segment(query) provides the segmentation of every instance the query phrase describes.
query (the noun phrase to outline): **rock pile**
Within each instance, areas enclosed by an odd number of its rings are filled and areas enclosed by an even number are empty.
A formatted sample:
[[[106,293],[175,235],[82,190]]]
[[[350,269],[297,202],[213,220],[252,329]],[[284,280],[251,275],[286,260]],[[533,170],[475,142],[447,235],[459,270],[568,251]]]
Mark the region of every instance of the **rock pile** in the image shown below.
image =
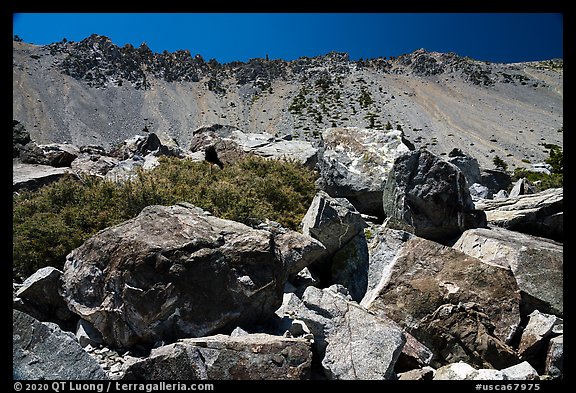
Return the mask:
[[[402,133],[380,133],[370,142],[365,130],[327,129],[320,152],[311,146],[293,145],[294,150],[281,150],[292,141],[263,139],[231,127],[213,126],[196,131],[195,151],[214,145],[222,161],[233,160],[236,153],[267,155],[276,148],[313,165],[309,158],[316,155],[323,189],[318,191],[297,233],[272,222],[250,226],[216,217],[193,205],[148,206],[135,218],[98,232],[68,255],[63,271],[46,267],[13,288],[14,319],[13,334],[14,379],[96,379],[401,379],[563,379],[563,245],[556,240],[562,232],[562,188],[504,199],[472,199],[469,188],[473,183],[490,188],[472,160],[444,160],[425,150],[410,150],[402,142]],[[87,169],[103,176],[124,161],[169,154],[190,156],[193,152],[183,152],[151,135],[127,141],[112,157],[95,147],[81,147],[76,160],[95,165]],[[374,169],[365,163],[355,147],[364,143],[372,149]],[[382,224],[362,212],[376,212],[375,199],[380,200]],[[527,230],[536,227],[541,238]],[[345,139],[353,131],[359,139]]]

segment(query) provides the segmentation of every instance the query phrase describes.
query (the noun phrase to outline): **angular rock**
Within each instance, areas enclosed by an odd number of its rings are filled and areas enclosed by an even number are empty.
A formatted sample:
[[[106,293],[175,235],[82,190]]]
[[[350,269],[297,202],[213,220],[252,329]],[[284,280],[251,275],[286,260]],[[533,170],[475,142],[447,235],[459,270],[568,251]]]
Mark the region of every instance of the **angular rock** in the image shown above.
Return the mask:
[[[323,191],[318,191],[302,221],[302,232],[307,235],[317,240],[324,245],[330,258],[321,263],[311,265],[310,269],[318,275],[321,281],[335,283],[343,285],[349,290],[354,300],[360,301],[365,294],[367,287],[368,255],[367,245],[364,230],[366,224],[359,213],[350,202],[343,198],[333,198]]]
[[[326,248],[321,242],[310,236],[284,228],[277,224],[275,225],[264,225],[258,226],[258,229],[264,229],[269,231],[274,234],[275,245],[277,252],[284,263],[285,267],[290,279],[294,279],[298,273],[311,264],[325,259],[328,255]]]
[[[434,314],[424,317],[418,326],[410,331],[433,351],[435,356],[431,364],[435,367],[459,361],[464,361],[477,367],[498,369],[519,363],[520,359],[514,350],[494,335],[495,325],[489,317],[474,303],[466,303],[457,305],[445,304],[437,309]]]
[[[551,240],[500,228],[479,228],[469,230],[463,233],[452,247],[487,263],[495,264],[511,269],[521,293],[521,309],[522,315],[527,315],[536,309],[559,316],[563,316],[563,245]]]
[[[480,179],[479,183],[487,187],[493,195],[501,190],[509,190],[512,183],[511,180],[511,176],[505,171],[494,169],[482,169],[480,175]]]
[[[367,291],[361,302],[362,306],[373,296],[373,292],[378,286],[382,280],[386,281],[388,279],[394,260],[404,245],[410,238],[414,237],[414,235],[404,231],[387,228],[380,226],[371,230],[368,242],[368,251],[369,255]]]
[[[77,324],[75,336],[78,342],[83,349],[89,345],[95,347],[102,344],[102,337],[100,333],[88,322],[82,319],[80,319]]]
[[[481,365],[501,361],[492,352],[493,346],[504,361],[513,361],[512,350],[504,343],[510,341],[520,322],[519,303],[520,298],[515,280],[510,271],[494,265],[490,265],[456,250],[422,238],[414,237],[406,242],[394,260],[386,279],[382,280],[369,299],[365,298],[362,304],[377,315],[385,315],[398,323],[435,354],[440,365],[459,360]]]
[[[319,356],[326,377],[330,379],[395,379],[394,366],[401,352],[406,340],[401,328],[390,319],[373,315],[364,308],[346,298],[337,287],[333,286],[322,290],[314,287],[307,287],[302,300],[291,294],[285,299],[282,309],[283,314],[302,320],[314,336],[314,347]]]
[[[486,221],[484,213],[475,209],[463,174],[456,166],[441,159],[425,149],[407,153],[397,158],[387,180],[383,195],[384,212],[389,220],[387,226],[398,229],[403,229],[406,225],[417,236],[440,242],[449,240],[459,235],[466,229],[486,226]]]
[[[55,143],[43,145],[37,145],[32,142],[23,147],[20,152],[20,159],[23,163],[30,164],[48,165],[54,167],[69,167],[74,159],[80,154],[79,148],[73,145],[65,143]]]
[[[118,162],[113,168],[106,172],[104,178],[112,181],[121,183],[122,182],[132,180],[137,178],[137,172],[139,169],[144,170],[150,170],[156,167],[160,164],[157,157],[153,154],[149,154],[144,157],[137,155],[135,155],[128,159]]]
[[[535,187],[525,178],[521,178],[515,183],[510,192],[509,197],[512,198],[522,195],[534,194],[536,191],[535,192]]]
[[[263,334],[247,334],[234,337],[223,335],[183,339],[175,343],[153,349],[149,357],[132,363],[127,367],[123,379],[154,380],[294,380],[309,379],[312,356],[309,342],[302,339],[287,338]]]
[[[382,191],[389,173],[396,157],[410,150],[400,130],[389,131],[369,129],[362,129],[355,127],[327,128],[322,134],[323,149],[319,152],[318,166],[320,174],[319,187],[333,197],[346,198],[362,213],[383,217],[382,202]]]
[[[509,195],[507,191],[505,190],[500,190],[495,194],[493,195],[493,199],[505,199],[509,197]]]
[[[435,374],[435,370],[431,367],[427,366],[420,369],[415,369],[401,373],[398,373],[398,380],[432,380]]]
[[[561,378],[563,374],[563,335],[555,337],[550,340],[545,363],[545,374],[549,375],[554,378]]]
[[[429,349],[410,334],[405,332],[406,341],[395,367],[395,371],[404,370],[409,370],[417,368],[422,368],[428,366],[431,362],[434,355]]]
[[[464,153],[460,149],[454,148],[448,155],[447,161],[453,164],[459,168],[462,172],[466,180],[469,187],[473,185],[481,182],[481,178],[480,169],[478,161],[474,158]]]
[[[504,369],[500,370],[505,376],[509,380],[539,380],[540,378],[536,370],[531,366],[529,362],[525,361],[516,365],[508,367]]]
[[[542,313],[535,309],[529,316],[529,321],[522,334],[518,350],[519,355],[525,360],[531,361],[548,342],[547,340],[552,333],[553,328],[558,322],[558,318],[555,316]]]
[[[217,218],[200,209],[188,204],[169,206],[148,206],[135,218],[101,231],[69,254],[64,267],[63,282],[63,294],[69,308],[100,331],[106,344],[118,347],[130,347],[136,344],[213,334],[268,319],[281,304],[283,289],[287,275],[284,263],[276,249],[273,234],[264,230],[257,230],[236,222]]]
[[[43,186],[49,184],[58,180],[70,172],[70,168],[56,168],[48,165],[26,164],[17,162],[13,162],[13,191],[16,192],[23,189],[34,191]]]
[[[98,363],[71,337],[53,324],[49,326],[17,310],[13,310],[13,378],[23,380],[98,380],[107,379],[105,373]]]
[[[432,315],[442,304],[456,304],[470,302],[480,305],[496,324],[495,333],[501,340],[509,341],[520,323],[518,288],[510,271],[495,265],[490,265],[459,251],[422,238],[413,237],[405,242],[393,261],[386,279],[381,281],[372,298],[363,303],[369,309],[379,313],[383,313],[389,317],[408,326],[417,326],[418,321],[427,315]],[[423,304],[422,299],[427,299]]]
[[[16,292],[15,295],[22,300],[22,304],[14,307],[42,321],[59,322],[61,325],[74,318],[72,313],[68,310],[66,303],[59,292],[60,286],[61,271],[53,267],[45,267],[40,269],[26,279]]]
[[[563,224],[562,215],[557,215],[563,211],[563,188],[552,188],[534,194],[522,195],[515,197],[502,200],[483,200],[475,202],[475,207],[485,212],[488,223],[494,226],[502,227],[511,230],[548,238],[559,241],[563,240]]]
[[[136,135],[126,140],[110,153],[110,155],[121,160],[126,160],[131,159],[134,155],[144,157],[148,155],[158,156],[163,155],[181,157],[183,156],[183,152],[172,139],[166,144],[154,133],[149,133],[145,135]]]
[[[315,167],[317,160],[317,153],[318,149],[309,142],[305,141],[288,140],[283,138],[278,138],[266,133],[246,133],[234,126],[215,124],[211,126],[204,126],[199,128],[193,132],[193,137],[190,146],[191,152],[203,151],[209,146],[213,147],[223,164],[230,164],[247,155],[251,154],[273,159],[283,159],[294,160],[311,168]]]
[[[469,191],[471,196],[473,200],[484,199],[488,199],[491,195],[487,187],[482,185],[478,183],[474,183],[469,187]]]

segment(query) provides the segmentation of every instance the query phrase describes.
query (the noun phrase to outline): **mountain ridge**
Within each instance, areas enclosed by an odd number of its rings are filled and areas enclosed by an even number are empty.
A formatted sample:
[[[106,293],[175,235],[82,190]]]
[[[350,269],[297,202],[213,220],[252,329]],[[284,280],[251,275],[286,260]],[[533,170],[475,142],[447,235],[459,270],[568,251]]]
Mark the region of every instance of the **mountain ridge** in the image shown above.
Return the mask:
[[[317,57],[303,57],[290,61],[257,58],[244,62],[219,63],[185,51],[154,53],[143,43],[138,49],[129,44],[119,48],[107,37],[94,34],[79,42],[62,41],[41,47],[14,41],[13,73],[13,117],[25,125],[33,139],[41,143],[67,142],[79,145],[96,144],[112,146],[134,135],[149,131],[174,139],[186,149],[194,130],[206,124],[229,124],[249,132],[264,132],[274,135],[286,135],[318,142],[322,129],[338,126],[355,126],[378,129],[401,129],[417,147],[426,147],[443,156],[456,147],[477,158],[482,166],[489,167],[496,154],[515,167],[542,161],[548,157],[544,144],[551,143],[562,147],[563,107],[563,61],[559,59],[537,62],[503,64],[475,60],[452,53],[429,52],[423,49],[391,59],[381,58],[351,61],[346,53],[333,52]]]

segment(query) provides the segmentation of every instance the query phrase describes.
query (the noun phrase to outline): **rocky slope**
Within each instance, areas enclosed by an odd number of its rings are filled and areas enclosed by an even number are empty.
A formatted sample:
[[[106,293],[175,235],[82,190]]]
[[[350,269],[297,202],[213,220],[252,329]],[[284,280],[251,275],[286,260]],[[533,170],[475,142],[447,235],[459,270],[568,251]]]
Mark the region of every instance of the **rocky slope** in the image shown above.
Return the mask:
[[[118,48],[105,37],[92,36],[79,43],[63,42],[43,47],[14,42],[13,190],[36,189],[68,173],[99,176],[119,183],[159,165],[159,155],[231,165],[245,155],[294,160],[318,171],[317,192],[296,232],[267,219],[247,225],[217,217],[191,203],[147,206],[134,218],[99,231],[67,255],[62,271],[47,265],[23,280],[13,280],[13,379],[225,379],[514,380],[563,379],[563,187],[536,192],[525,178],[512,187],[510,173],[489,169],[493,153],[520,165],[526,152],[533,161],[547,158],[542,142],[562,145],[562,62],[503,65],[487,64],[449,54],[418,52],[395,59],[351,62],[341,53],[289,62],[261,60],[221,65],[184,52],[154,54],[144,46]]]
[[[477,160],[459,153],[446,160],[424,149],[410,150],[395,130],[380,140],[363,141],[381,154],[380,160],[361,166],[362,152],[353,136],[368,131],[351,127],[326,129],[321,135],[326,141],[339,134],[339,143],[317,150],[317,166],[332,149],[347,153],[339,158],[356,163],[345,167],[356,172],[353,179],[340,170],[320,171],[321,185],[338,184],[336,189],[318,190],[296,232],[268,220],[248,225],[219,218],[189,203],[145,206],[136,217],[100,231],[68,254],[62,271],[48,265],[21,282],[13,281],[13,343],[14,377],[20,379],[64,379],[73,377],[123,379],[360,379],[380,380],[427,379],[563,379],[563,244],[552,239],[563,239],[563,188],[554,188],[535,193],[527,186],[519,195],[494,199],[471,199],[470,190],[496,183],[503,173],[480,171]],[[162,144],[152,132],[145,138],[132,138],[122,145],[124,161],[105,156],[102,147],[80,148],[68,170],[91,174],[97,162],[97,175],[106,177],[121,166],[126,177],[163,155],[183,153]],[[262,149],[263,134],[246,134],[240,131],[216,126],[198,129],[197,137],[246,154],[269,154],[279,144],[298,158],[302,151],[283,139],[266,141],[267,149]],[[73,148],[67,144],[37,147],[39,161],[58,165]],[[371,207],[357,201],[374,200],[375,190],[365,184],[382,188],[379,196],[385,217],[383,224],[358,210]],[[35,146],[29,142],[20,147],[20,156]],[[481,181],[467,188],[475,175]],[[50,165],[24,164],[38,167],[55,168]],[[181,157],[194,158],[194,152]]]
[[[246,131],[282,136],[287,134],[302,140],[316,141],[323,130],[329,127],[351,126],[365,128],[401,128],[416,147],[426,147],[436,154],[445,155],[455,147],[477,158],[482,167],[492,167],[492,157],[498,155],[513,167],[542,161],[549,156],[543,142],[563,146],[563,60],[510,64],[496,64],[461,57],[453,53],[428,52],[422,49],[393,59],[383,58],[351,61],[345,53],[333,53],[313,58],[304,57],[293,61],[253,59],[245,63],[237,62],[222,64],[185,51],[154,53],[144,44],[137,48],[130,46],[118,47],[106,37],[93,35],[79,42],[61,42],[43,46],[13,42],[13,118],[21,122],[38,143],[69,142],[79,146],[93,144],[112,146],[134,135],[148,131],[174,138],[182,148],[187,149],[192,138],[192,131],[205,124],[228,124]]]

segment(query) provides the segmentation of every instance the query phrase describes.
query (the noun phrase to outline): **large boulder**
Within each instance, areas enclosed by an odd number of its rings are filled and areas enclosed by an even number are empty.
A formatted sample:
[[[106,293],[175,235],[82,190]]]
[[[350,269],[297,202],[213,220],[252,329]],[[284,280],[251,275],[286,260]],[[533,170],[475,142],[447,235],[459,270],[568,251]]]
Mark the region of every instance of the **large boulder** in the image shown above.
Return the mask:
[[[435,354],[437,364],[444,364],[460,360],[479,365],[509,364],[515,360],[512,349],[506,345],[512,338],[520,322],[518,287],[510,270],[501,267],[484,263],[480,260],[453,249],[425,239],[414,237],[405,242],[390,266],[386,268],[388,272],[369,298],[365,298],[362,303],[370,311],[380,316],[386,316],[397,322]]]
[[[485,212],[488,223],[494,226],[502,227],[511,230],[548,238],[559,241],[563,241],[563,188],[552,188],[537,193],[517,196],[506,199],[490,200],[482,200],[475,203],[475,207]]]
[[[521,313],[526,316],[537,309],[543,312],[563,316],[563,245],[554,241],[501,228],[494,227],[489,229],[483,228],[471,229],[463,233],[452,247],[485,262],[502,266],[511,269],[521,293]]]
[[[64,267],[63,282],[63,295],[70,309],[89,322],[102,334],[105,343],[118,347],[129,347],[139,343],[154,343],[161,340],[170,342],[182,337],[196,337],[230,331],[237,326],[247,325],[268,319],[281,304],[283,289],[288,275],[287,264],[275,244],[274,234],[265,230],[258,230],[236,222],[217,218],[200,209],[188,204],[169,206],[148,206],[135,218],[100,232],[69,254]],[[299,264],[293,260],[289,264]]]
[[[235,126],[215,124],[210,126],[203,126],[195,130],[190,145],[190,151],[195,152],[204,151],[209,147],[214,148],[218,158],[224,165],[233,163],[247,155],[255,155],[272,159],[286,159],[296,161],[311,168],[315,167],[317,160],[317,148],[313,146],[311,142],[293,140],[289,138],[279,138],[267,133],[246,133]]]
[[[107,379],[104,371],[96,361],[86,352],[82,348],[72,335],[61,330],[54,324],[45,324],[28,315],[17,310],[13,310],[13,379],[24,380],[98,380]]]
[[[406,229],[420,237],[440,242],[446,241],[458,236],[466,229],[485,226],[487,221],[484,213],[475,209],[463,174],[456,166],[441,159],[425,149],[407,153],[397,158],[387,180],[383,195],[383,201],[384,211],[387,217],[387,226],[399,229]]]
[[[23,163],[32,164],[47,165],[55,167],[69,167],[75,158],[76,159],[80,153],[79,148],[73,145],[65,143],[55,143],[43,145],[37,145],[33,142],[23,146],[20,152],[20,159]]]
[[[327,128],[322,134],[321,139],[323,146],[319,153],[318,166],[320,174],[319,187],[333,197],[347,198],[361,213],[383,217],[382,202],[382,193],[387,178],[396,157],[410,150],[409,145],[405,140],[401,131],[389,131],[369,129],[363,129],[355,127]]]
[[[123,379],[154,380],[300,380],[309,378],[312,358],[309,341],[303,339],[287,338],[260,333],[258,334],[246,334],[239,336],[216,335],[207,337],[182,339],[172,344],[153,349],[149,357],[130,363],[126,368]]]
[[[367,289],[368,259],[368,252],[364,229],[367,225],[360,214],[346,198],[333,198],[323,191],[318,191],[302,221],[302,232],[307,235],[317,240],[324,245],[329,258],[325,258],[310,266],[311,271],[317,274],[321,281],[340,284],[348,289],[354,300],[360,301],[365,294]]]
[[[314,336],[314,348],[320,359],[325,376],[329,379],[377,379],[395,379],[394,367],[400,355],[406,339],[400,326],[388,318],[374,315],[347,297],[345,289],[336,285],[322,290],[314,287],[308,287],[301,300],[291,293],[285,300],[280,315],[298,319],[304,322]]]

